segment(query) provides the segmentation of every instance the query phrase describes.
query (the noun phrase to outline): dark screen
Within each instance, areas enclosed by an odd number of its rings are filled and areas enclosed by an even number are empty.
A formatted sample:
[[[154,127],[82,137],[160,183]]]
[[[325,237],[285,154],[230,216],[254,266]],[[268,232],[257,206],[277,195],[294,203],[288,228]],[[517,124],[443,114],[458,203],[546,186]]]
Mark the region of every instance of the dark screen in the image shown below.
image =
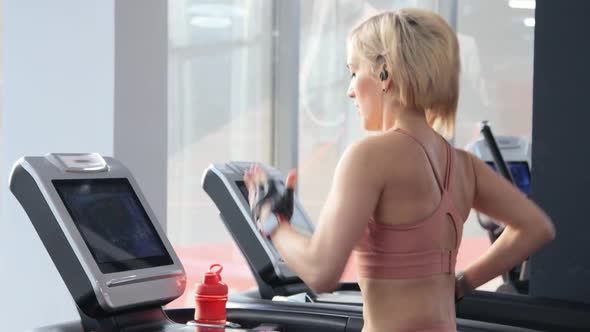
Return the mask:
[[[507,165],[511,173],[516,185],[521,191],[527,195],[530,195],[531,191],[531,185],[530,187],[531,182],[530,173],[529,169],[528,162],[522,161],[517,162],[507,162]],[[487,164],[495,170],[497,170],[495,164],[492,162],[487,162]]]
[[[245,181],[236,181],[236,183],[240,191],[244,198],[245,198],[246,202],[249,202],[249,199],[248,190],[244,182]]]
[[[116,179],[60,180],[54,180],[53,183],[69,213],[102,272],[109,273],[166,265],[173,263],[147,214],[127,179]]]

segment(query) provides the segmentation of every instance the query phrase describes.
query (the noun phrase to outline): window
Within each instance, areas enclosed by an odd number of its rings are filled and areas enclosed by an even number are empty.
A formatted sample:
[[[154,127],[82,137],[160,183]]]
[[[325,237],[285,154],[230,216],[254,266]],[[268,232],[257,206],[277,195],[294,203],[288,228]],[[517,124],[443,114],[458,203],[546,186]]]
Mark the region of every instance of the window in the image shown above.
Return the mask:
[[[210,163],[234,160],[254,160],[270,163],[272,68],[272,2],[263,0],[241,1],[213,1],[190,0],[169,2],[169,109],[168,130],[169,134],[168,173],[168,234],[188,273],[187,296],[182,297],[171,305],[194,306],[192,294],[194,284],[212,263],[222,263],[228,265],[223,274],[232,274],[231,286],[235,291],[255,286],[254,280],[245,261],[221,221],[216,207],[200,186],[201,175]]]
[[[495,134],[525,136],[530,142],[532,130],[532,92],[534,41],[534,0],[526,1],[496,1],[458,0],[458,11],[457,29],[461,52],[462,72],[461,81],[461,95],[456,126],[455,145],[462,148],[477,136],[477,123],[482,120],[489,120]]]
[[[534,39],[534,0],[517,1],[471,0],[459,0],[457,8],[457,30],[461,54],[461,88],[454,143],[456,147],[463,148],[479,136],[478,122],[488,120],[495,135],[505,135],[522,136],[530,142],[532,131],[532,98]],[[477,258],[489,245],[487,234],[479,225],[475,213],[471,213],[464,230],[463,245],[471,250],[462,250],[463,257],[459,259],[458,265],[464,266]],[[503,283],[500,277],[481,287],[486,290],[495,290]]]

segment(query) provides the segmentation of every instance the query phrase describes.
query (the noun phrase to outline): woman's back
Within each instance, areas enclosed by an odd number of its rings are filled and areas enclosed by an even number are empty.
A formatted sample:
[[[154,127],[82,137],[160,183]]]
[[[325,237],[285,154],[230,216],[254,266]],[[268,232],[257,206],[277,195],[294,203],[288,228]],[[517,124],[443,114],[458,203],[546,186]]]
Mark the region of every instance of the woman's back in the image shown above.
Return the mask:
[[[387,132],[374,141],[382,149],[380,165],[390,165],[379,170],[383,173],[384,188],[369,227],[375,227],[379,237],[384,237],[388,229],[394,231],[399,228],[402,237],[416,241],[415,245],[405,244],[407,250],[415,254],[415,248],[429,247],[455,249],[460,241],[463,225],[474,200],[475,177],[471,160],[465,152],[450,148],[441,136],[429,128],[419,131],[399,130]],[[455,329],[454,294],[454,268],[437,273],[418,268],[410,261],[404,269],[408,274],[375,274],[375,270],[367,269],[367,275],[360,275],[359,282],[364,298],[365,331],[384,331],[437,328],[441,332]],[[411,236],[421,233],[429,235],[415,239]],[[371,248],[376,252],[386,252],[386,248]],[[384,244],[395,248],[396,243]],[[364,259],[358,262],[367,265]],[[372,241],[366,237],[361,241]],[[363,255],[362,251],[356,254]]]

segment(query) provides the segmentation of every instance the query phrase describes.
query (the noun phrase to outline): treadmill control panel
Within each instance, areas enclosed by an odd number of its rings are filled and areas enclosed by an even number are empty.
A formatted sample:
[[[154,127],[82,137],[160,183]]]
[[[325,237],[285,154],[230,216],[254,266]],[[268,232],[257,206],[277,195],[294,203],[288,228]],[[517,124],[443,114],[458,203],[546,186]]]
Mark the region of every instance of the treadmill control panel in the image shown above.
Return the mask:
[[[218,208],[223,221],[247,259],[248,263],[255,274],[266,282],[276,286],[292,282],[301,282],[282,260],[271,241],[261,235],[252,217],[248,200],[248,192],[243,179],[244,172],[254,163],[248,162],[229,162],[227,163],[210,165],[203,174],[202,185],[204,189],[214,202]],[[304,234],[310,234],[314,232],[314,227],[295,196],[294,212],[291,221],[292,226],[298,231]],[[261,165],[266,171],[270,177],[278,181],[280,189],[284,188],[284,182],[285,176],[273,167],[266,165]]]
[[[116,159],[93,154],[49,154],[45,156],[23,157],[14,164],[10,178],[10,189],[25,210],[78,307],[88,316],[97,317],[114,314],[131,308],[163,305],[183,294],[186,284],[185,272],[155,215],[147,203],[130,171]]]

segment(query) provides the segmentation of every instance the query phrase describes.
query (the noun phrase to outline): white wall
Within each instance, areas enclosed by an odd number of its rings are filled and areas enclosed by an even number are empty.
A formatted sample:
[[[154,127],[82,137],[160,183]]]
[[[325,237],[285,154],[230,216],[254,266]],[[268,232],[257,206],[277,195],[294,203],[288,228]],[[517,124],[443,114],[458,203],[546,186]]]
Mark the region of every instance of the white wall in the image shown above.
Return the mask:
[[[79,318],[68,291],[25,213],[7,188],[9,172],[13,163],[22,155],[42,155],[49,152],[97,152],[123,160],[134,173],[159,221],[165,225],[166,207],[166,57],[166,2],[157,0],[115,2],[111,0],[80,1],[75,0],[32,1],[28,0],[3,0],[0,20],[3,26],[2,47],[3,89],[0,101],[2,142],[0,153],[0,308],[1,331],[20,331]],[[134,47],[115,47],[122,45],[132,45],[137,35],[146,35],[139,47],[153,54],[144,59]],[[132,71],[126,70],[132,56],[137,56]],[[127,74],[115,75],[117,64]],[[143,102],[134,102],[144,95]]]
[[[4,89],[2,103],[2,162],[0,171],[2,196],[0,208],[0,250],[1,264],[0,281],[2,297],[0,308],[1,329],[7,331],[20,331],[39,326],[77,318],[78,314],[64,284],[24,211],[7,189],[9,171],[15,160],[24,155],[42,155],[48,152],[68,152],[93,151],[108,155],[113,155],[114,15],[114,1],[88,1],[66,0],[40,1],[4,0],[1,19],[4,27],[3,46]]]

